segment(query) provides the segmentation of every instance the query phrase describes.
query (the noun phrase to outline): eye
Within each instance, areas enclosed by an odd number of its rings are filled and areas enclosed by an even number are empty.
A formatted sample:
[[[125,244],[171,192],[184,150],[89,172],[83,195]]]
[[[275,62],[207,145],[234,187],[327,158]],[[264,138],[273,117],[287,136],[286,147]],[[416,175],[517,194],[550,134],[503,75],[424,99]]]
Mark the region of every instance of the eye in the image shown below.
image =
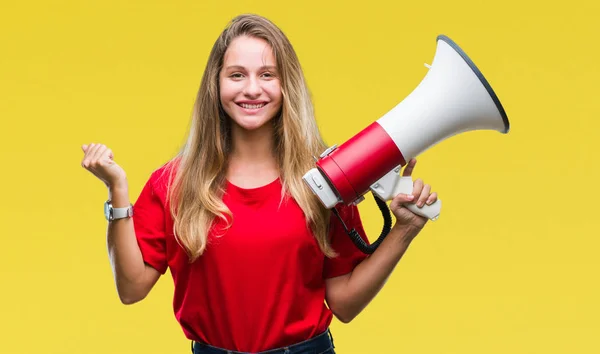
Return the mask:
[[[276,78],[275,74],[271,72],[264,72],[261,76],[267,79],[271,79]]]
[[[243,78],[243,75],[240,73],[232,73],[232,74],[228,76],[233,79],[239,79]]]

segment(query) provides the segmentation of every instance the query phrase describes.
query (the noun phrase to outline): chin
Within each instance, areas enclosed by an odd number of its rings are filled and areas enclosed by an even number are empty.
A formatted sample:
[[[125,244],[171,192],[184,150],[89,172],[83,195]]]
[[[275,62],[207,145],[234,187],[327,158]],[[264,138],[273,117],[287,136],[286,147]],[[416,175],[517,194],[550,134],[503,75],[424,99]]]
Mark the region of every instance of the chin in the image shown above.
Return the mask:
[[[252,131],[257,130],[266,126],[270,126],[271,120],[273,119],[256,119],[256,117],[253,118],[255,119],[243,119],[245,118],[237,119],[233,119],[234,123],[244,130]]]

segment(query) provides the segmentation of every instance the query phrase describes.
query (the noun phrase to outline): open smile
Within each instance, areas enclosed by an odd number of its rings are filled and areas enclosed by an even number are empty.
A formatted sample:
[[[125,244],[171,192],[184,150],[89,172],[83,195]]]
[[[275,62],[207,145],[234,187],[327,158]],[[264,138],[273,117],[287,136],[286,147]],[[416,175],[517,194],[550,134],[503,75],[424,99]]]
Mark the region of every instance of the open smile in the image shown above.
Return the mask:
[[[246,110],[257,110],[262,108],[267,105],[267,102],[263,102],[259,103],[236,103],[237,105]]]

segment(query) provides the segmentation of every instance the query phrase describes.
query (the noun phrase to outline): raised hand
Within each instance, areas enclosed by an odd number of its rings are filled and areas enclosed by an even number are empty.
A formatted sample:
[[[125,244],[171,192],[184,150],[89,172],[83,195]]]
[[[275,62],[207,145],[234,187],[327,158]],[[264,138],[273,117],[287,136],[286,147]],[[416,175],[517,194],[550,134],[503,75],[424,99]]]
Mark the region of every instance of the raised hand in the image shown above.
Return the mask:
[[[81,165],[102,181],[103,181],[108,188],[125,187],[127,183],[125,171],[114,161],[114,157],[112,152],[109,148],[102,144],[93,144],[83,145],[82,148],[84,155]]]

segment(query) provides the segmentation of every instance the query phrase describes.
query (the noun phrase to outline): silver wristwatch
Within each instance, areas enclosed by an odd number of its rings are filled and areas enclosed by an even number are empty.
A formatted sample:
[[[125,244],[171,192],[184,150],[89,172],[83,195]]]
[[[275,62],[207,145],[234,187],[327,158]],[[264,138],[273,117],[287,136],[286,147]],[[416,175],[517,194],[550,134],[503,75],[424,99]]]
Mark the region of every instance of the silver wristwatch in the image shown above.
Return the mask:
[[[106,220],[110,221],[124,218],[128,218],[133,216],[133,206],[131,203],[128,207],[120,208],[113,208],[110,199],[104,203],[104,212]]]

